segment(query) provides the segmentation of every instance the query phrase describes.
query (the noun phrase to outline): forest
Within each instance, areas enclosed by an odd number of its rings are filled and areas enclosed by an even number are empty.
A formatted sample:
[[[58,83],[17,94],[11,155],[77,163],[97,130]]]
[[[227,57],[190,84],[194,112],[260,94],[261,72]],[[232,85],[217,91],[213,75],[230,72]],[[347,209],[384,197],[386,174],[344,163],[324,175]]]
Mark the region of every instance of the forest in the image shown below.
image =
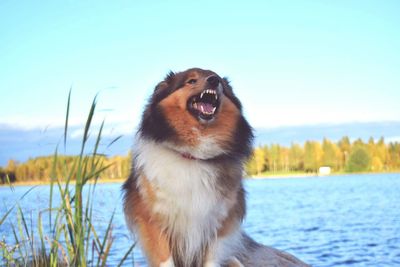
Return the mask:
[[[400,143],[396,142],[390,142],[386,144],[383,137],[376,141],[372,137],[365,143],[361,138],[351,142],[348,137],[342,137],[337,143],[333,142],[325,138],[322,142],[314,141],[307,141],[302,145],[292,143],[290,147],[287,147],[275,144],[256,147],[253,152],[253,156],[246,166],[246,171],[248,175],[264,175],[270,173],[289,173],[293,172],[316,173],[320,167],[325,166],[331,168],[333,172],[339,173],[370,172],[394,172],[400,170]]]
[[[15,182],[49,182],[52,177],[64,181],[70,178],[74,180],[76,173],[67,172],[67,170],[79,170],[77,163],[79,156],[62,156],[58,155],[57,157],[53,156],[38,157],[30,159],[23,163],[19,163],[14,160],[9,160],[7,166],[0,170],[0,183]],[[128,176],[130,168],[130,155],[124,156],[116,156],[112,157],[100,156],[93,157],[89,155],[85,159],[84,165],[96,164],[102,170],[96,178],[103,180],[111,180],[124,179]],[[65,177],[68,175],[72,177]]]
[[[276,144],[259,146],[254,148],[253,155],[246,165],[246,172],[248,176],[258,176],[274,174],[309,173],[316,173],[321,166],[330,167],[334,173],[387,172],[393,172],[400,171],[400,142],[385,143],[384,137],[377,140],[370,138],[367,143],[360,139],[352,141],[347,137],[343,137],[337,142],[333,142],[325,138],[322,142],[316,141],[307,141],[302,145],[293,142],[289,147]],[[75,167],[77,156],[64,156],[58,155],[33,158],[21,163],[11,159],[5,167],[0,169],[0,183],[15,182],[48,182],[53,176],[62,181],[67,179],[65,170]],[[129,175],[130,165],[130,155],[109,157],[103,156],[92,157],[87,155],[86,164],[100,164],[104,170],[96,177],[102,180],[116,180],[124,179]]]

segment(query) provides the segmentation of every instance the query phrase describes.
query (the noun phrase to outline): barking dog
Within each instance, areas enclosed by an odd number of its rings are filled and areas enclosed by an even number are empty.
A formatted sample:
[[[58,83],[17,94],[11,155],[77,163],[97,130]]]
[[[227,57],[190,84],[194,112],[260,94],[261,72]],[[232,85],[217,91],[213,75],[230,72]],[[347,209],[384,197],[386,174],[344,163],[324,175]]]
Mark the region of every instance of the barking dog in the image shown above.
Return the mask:
[[[243,116],[241,104],[226,79],[220,77],[212,71],[195,68],[179,73],[169,73],[165,79],[157,85],[145,109],[135,141],[131,174],[124,186],[124,210],[127,221],[132,231],[136,233],[151,266],[158,267],[186,267],[247,266],[251,267],[272,266],[308,266],[291,255],[256,243],[241,230],[241,223],[245,215],[245,195],[242,183],[243,165],[250,155],[253,135],[251,127]]]

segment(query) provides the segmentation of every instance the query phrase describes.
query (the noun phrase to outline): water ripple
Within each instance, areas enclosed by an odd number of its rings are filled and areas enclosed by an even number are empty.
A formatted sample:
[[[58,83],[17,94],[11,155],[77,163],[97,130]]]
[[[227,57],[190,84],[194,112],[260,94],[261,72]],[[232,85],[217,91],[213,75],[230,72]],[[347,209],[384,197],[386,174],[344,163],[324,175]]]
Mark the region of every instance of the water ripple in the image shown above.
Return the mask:
[[[400,175],[396,174],[374,175],[332,176],[331,177],[263,180],[245,180],[245,186],[248,193],[248,213],[244,223],[246,231],[259,242],[285,250],[316,267],[351,266],[378,266],[389,267],[400,266],[400,200]],[[94,216],[96,229],[100,234],[106,230],[111,213],[116,209],[113,225],[114,246],[110,252],[108,266],[115,266],[133,241],[126,227],[122,209],[122,197],[116,200],[115,195],[120,196],[121,184],[99,184],[96,194],[95,212]],[[48,205],[48,187],[40,186],[32,191],[21,204],[26,213],[33,218]],[[0,214],[25,192],[28,187],[16,187],[15,193],[2,186],[0,193]],[[147,266],[139,248],[135,248],[134,252],[124,266]],[[4,236],[7,241],[12,242],[10,234],[10,221],[0,226],[0,239]]]

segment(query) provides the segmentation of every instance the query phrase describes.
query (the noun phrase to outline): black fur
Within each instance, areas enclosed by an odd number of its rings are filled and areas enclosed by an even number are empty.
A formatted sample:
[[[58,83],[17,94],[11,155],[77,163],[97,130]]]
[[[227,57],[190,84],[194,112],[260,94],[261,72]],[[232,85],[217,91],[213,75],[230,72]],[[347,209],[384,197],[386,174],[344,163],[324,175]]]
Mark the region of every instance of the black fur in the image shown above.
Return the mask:
[[[241,158],[249,158],[252,152],[252,145],[253,139],[254,137],[253,132],[251,127],[247,121],[242,115],[239,119],[232,146],[233,146],[233,153]]]
[[[234,134],[226,153],[215,158],[206,160],[211,164],[215,164],[220,171],[220,178],[218,179],[217,186],[222,195],[228,195],[229,192],[237,190],[242,204],[237,210],[238,216],[241,220],[244,216],[246,211],[244,197],[245,199],[245,193],[240,181],[242,178],[242,167],[243,161],[249,157],[251,153],[253,134],[251,127],[244,117],[240,115]],[[145,108],[138,133],[141,137],[153,140],[157,142],[161,142],[175,138],[177,134],[171,125],[169,125],[161,109],[158,104],[175,91],[182,87],[187,82],[188,74],[192,71],[197,71],[201,72],[207,77],[215,72],[198,69],[189,69],[188,71],[175,73],[171,72],[165,77],[164,81],[160,82],[155,88],[154,92]],[[186,265],[179,251],[174,244],[180,243],[186,238],[177,236],[171,236],[169,241],[174,262],[176,267],[199,267],[204,265],[207,248],[207,244],[203,244],[202,249],[195,255],[193,260],[190,265]],[[123,186],[125,193],[125,202],[129,193],[137,193],[135,188],[138,172],[141,171],[135,169],[134,158],[130,176]],[[231,100],[238,110],[242,111],[242,107],[241,103],[234,93],[226,78],[220,78],[224,95]]]
[[[192,71],[206,72],[208,75],[215,74],[214,72],[197,68],[193,68],[186,71],[175,73],[170,71],[165,78],[165,79],[156,86],[154,92],[149,101],[142,116],[142,120],[140,125],[139,132],[143,137],[149,138],[155,141],[160,142],[173,138],[176,134],[173,128],[167,122],[162,112],[158,106],[158,103],[183,86],[187,79],[188,74]],[[239,120],[233,141],[231,153],[223,155],[227,157],[235,157],[246,158],[250,156],[253,137],[252,129],[251,127],[242,115]],[[233,92],[233,90],[229,83],[228,79],[225,76],[221,81],[223,88],[224,95],[229,98],[240,111],[242,111],[242,106],[240,101]]]
[[[140,125],[139,132],[143,137],[150,138],[155,141],[160,142],[167,140],[172,137],[176,135],[174,130],[167,122],[161,110],[156,104],[150,103],[143,114],[142,121]]]
[[[228,78],[224,77],[222,80],[224,94],[233,102],[240,111],[242,111],[242,106],[240,100],[234,95],[232,87],[230,86]]]

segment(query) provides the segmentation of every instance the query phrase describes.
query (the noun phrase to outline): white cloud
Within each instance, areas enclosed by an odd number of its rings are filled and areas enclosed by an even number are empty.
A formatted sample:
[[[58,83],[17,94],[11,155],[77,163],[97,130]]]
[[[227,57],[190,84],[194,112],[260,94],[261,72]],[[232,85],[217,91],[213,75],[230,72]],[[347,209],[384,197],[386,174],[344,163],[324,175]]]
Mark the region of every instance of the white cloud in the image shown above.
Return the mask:
[[[122,135],[123,136],[129,136],[134,134],[135,125],[134,125],[130,122],[126,121],[128,122],[124,122],[114,123],[110,125],[105,124],[103,129],[102,132],[102,137],[107,137],[114,138]],[[76,128],[70,132],[69,137],[75,139],[79,139],[83,137],[84,131],[84,127],[82,124],[81,127]],[[92,126],[89,134],[93,135],[93,134],[97,135],[100,128],[100,123],[96,123],[96,124]]]
[[[66,122],[59,118],[46,117],[48,118],[40,117],[31,117],[27,116],[13,116],[5,118],[0,118],[0,124],[4,124],[10,127],[23,130],[45,129],[49,129],[58,128],[64,127],[65,123]],[[73,127],[82,124],[81,120],[77,118],[70,118],[68,124]]]
[[[358,109],[351,107],[342,106],[338,107],[333,104],[325,104],[317,103],[314,105],[304,105],[300,104],[296,105],[293,104],[289,105],[265,104],[255,103],[257,104],[244,103],[244,110],[246,116],[253,127],[270,128],[285,126],[297,126],[315,124],[337,124],[353,122],[393,121],[397,121],[396,113],[392,116],[388,116],[376,110]]]
[[[133,118],[126,115],[126,113],[122,114],[110,113],[98,113],[93,118],[91,130],[98,130],[98,129],[104,120],[103,136],[114,136],[132,134],[134,129],[139,121],[139,116],[133,117]],[[9,128],[23,130],[23,131],[36,130],[58,129],[59,128],[63,129],[65,125],[65,118],[53,117],[30,117],[28,114],[24,116],[0,117],[0,125],[5,125]],[[80,138],[82,137],[87,118],[86,116],[82,117],[75,116],[68,119],[68,127],[70,131],[69,137],[73,138]]]

